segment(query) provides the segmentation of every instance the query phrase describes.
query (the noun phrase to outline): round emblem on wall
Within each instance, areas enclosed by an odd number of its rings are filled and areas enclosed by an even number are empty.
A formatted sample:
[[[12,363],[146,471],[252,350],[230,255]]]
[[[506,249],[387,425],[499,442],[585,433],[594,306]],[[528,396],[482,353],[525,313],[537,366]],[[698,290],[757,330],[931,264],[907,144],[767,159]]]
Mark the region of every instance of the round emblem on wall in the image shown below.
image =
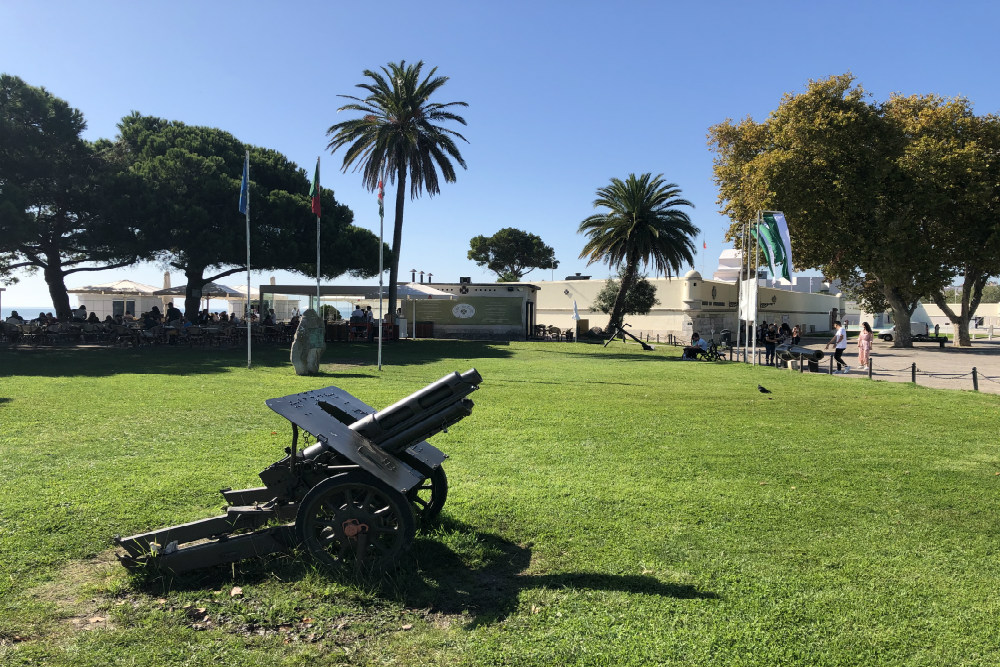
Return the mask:
[[[460,303],[453,307],[452,312],[456,318],[465,319],[473,317],[475,314],[475,310],[473,306],[468,304]]]

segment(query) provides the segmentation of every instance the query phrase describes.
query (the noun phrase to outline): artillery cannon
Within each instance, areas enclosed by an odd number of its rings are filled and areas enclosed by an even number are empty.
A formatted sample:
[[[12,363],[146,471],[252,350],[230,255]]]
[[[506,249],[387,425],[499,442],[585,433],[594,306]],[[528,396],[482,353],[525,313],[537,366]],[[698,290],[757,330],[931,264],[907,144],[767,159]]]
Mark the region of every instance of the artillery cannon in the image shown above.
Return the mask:
[[[778,358],[785,362],[789,362],[793,360],[798,360],[800,365],[800,370],[804,370],[803,364],[807,364],[810,372],[818,372],[818,362],[824,358],[824,352],[822,351],[790,344],[782,344],[775,347],[775,352]],[[787,363],[781,365],[787,366]]]
[[[815,363],[821,361],[824,357],[824,352],[821,350],[816,350],[800,346],[789,344],[777,345],[775,349],[777,356],[785,361],[798,360]]]
[[[467,396],[483,381],[479,373],[473,368],[461,374],[454,372],[379,412],[342,389],[332,387],[266,400],[266,405],[292,423],[292,441],[286,456],[259,473],[264,486],[240,490],[222,489],[227,506],[223,515],[122,538],[115,537],[121,563],[130,569],[148,566],[176,573],[288,550],[302,545],[319,563],[330,566],[351,563],[357,568],[389,566],[413,542],[417,521],[430,522],[440,511],[447,496],[447,479],[441,464],[448,457],[425,440],[471,414],[473,403]],[[317,438],[314,445],[299,450],[299,429]]]

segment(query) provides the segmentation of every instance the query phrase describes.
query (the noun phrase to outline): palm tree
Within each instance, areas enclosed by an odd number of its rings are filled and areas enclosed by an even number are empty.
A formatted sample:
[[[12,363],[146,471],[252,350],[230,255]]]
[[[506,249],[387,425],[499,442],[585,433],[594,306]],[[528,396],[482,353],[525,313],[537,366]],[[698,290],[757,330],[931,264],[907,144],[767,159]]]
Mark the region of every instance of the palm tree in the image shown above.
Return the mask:
[[[341,107],[338,111],[359,111],[363,117],[332,125],[327,132],[331,152],[346,146],[342,168],[344,172],[357,161],[356,170],[361,169],[364,187],[373,192],[385,178],[396,185],[395,215],[390,266],[389,313],[395,313],[406,182],[409,176],[411,198],[417,198],[425,188],[430,196],[440,193],[438,169],[446,182],[455,182],[456,174],[452,160],[467,168],[453,138],[468,141],[460,134],[437,123],[451,120],[466,126],[465,120],[448,109],[455,106],[469,106],[465,102],[431,103],[428,99],[449,80],[446,76],[435,76],[437,68],[432,68],[425,78],[421,78],[422,61],[410,66],[401,61],[381,68],[381,72],[365,70],[364,74],[370,81],[356,85],[369,93],[363,98],[347,95],[340,96],[355,101]]]
[[[678,273],[685,263],[693,264],[695,249],[693,239],[701,231],[693,225],[687,213],[676,208],[682,206],[694,206],[691,202],[679,197],[681,191],[676,184],[663,182],[662,174],[654,177],[647,173],[638,178],[632,173],[624,182],[614,177],[609,185],[598,189],[594,207],[606,207],[610,212],[591,215],[581,222],[578,231],[587,235],[588,239],[579,258],[589,257],[588,265],[600,261],[620,270],[621,278],[620,288],[610,314],[609,327],[613,332],[621,324],[627,292],[636,281],[641,264],[650,265],[667,276]]]

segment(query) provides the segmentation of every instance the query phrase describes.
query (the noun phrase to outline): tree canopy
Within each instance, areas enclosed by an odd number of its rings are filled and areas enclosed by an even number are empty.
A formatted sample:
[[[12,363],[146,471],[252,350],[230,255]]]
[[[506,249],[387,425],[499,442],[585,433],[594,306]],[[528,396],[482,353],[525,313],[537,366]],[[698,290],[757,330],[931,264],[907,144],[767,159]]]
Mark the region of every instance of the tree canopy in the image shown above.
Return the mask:
[[[423,61],[407,66],[404,60],[381,68],[381,72],[366,69],[362,74],[370,80],[355,86],[367,92],[366,97],[341,96],[354,101],[341,107],[338,111],[357,111],[362,116],[331,125],[327,133],[331,138],[327,147],[333,152],[345,147],[342,167],[345,172],[352,165],[361,170],[363,187],[373,192],[387,179],[397,186],[390,271],[389,313],[396,312],[397,284],[407,178],[409,178],[411,199],[419,196],[425,189],[431,197],[440,192],[438,169],[446,182],[455,182],[456,174],[452,161],[466,167],[455,140],[467,141],[461,134],[443,125],[446,121],[467,124],[463,118],[452,111],[451,107],[468,106],[466,102],[430,103],[430,98],[448,81],[448,77],[436,75],[437,67],[422,78]]]
[[[996,121],[992,116],[976,120],[966,99],[947,100],[933,96],[909,97],[894,96],[885,103],[874,103],[849,73],[810,83],[805,93],[787,94],[763,124],[747,118],[737,124],[729,120],[710,128],[710,142],[716,155],[714,171],[722,209],[733,221],[727,238],[739,238],[744,221],[752,220],[758,210],[784,210],[798,267],[821,269],[827,278],[840,278],[868,311],[877,312],[889,307],[902,334],[894,344],[909,346],[909,319],[921,297],[939,293],[963,265],[982,277],[996,270],[983,256],[996,256],[996,144],[990,146]],[[971,252],[971,242],[981,249]]]
[[[138,238],[152,258],[156,258],[183,272],[187,281],[186,315],[197,311],[203,284],[246,269],[246,222],[237,205],[245,152],[250,151],[251,266],[256,270],[286,269],[312,276],[315,272],[316,217],[311,213],[308,174],[275,150],[245,145],[221,129],[188,125],[135,113],[122,119],[115,148],[125,156],[131,171],[144,186]],[[372,232],[352,226],[353,215],[349,208],[336,202],[330,189],[321,193],[321,275],[329,279],[347,272],[368,277],[377,274],[379,242]]]
[[[82,140],[86,124],[82,113],[43,88],[30,86],[19,78],[0,74],[0,276],[6,283],[17,282],[16,271],[42,271],[57,315],[64,319],[71,314],[64,278],[71,273],[126,266],[136,259],[132,225],[134,214],[131,189],[114,154],[101,145]]]
[[[623,315],[645,315],[660,303],[656,296],[656,287],[644,276],[637,276],[626,294],[623,309]],[[595,298],[590,308],[592,312],[611,313],[620,290],[622,276],[619,274],[618,278],[608,278],[604,285]]]
[[[620,271],[619,291],[611,311],[608,328],[613,330],[621,324],[627,295],[638,276],[640,265],[651,265],[658,272],[667,276],[679,272],[684,263],[693,263],[695,251],[693,239],[700,232],[692,223],[687,213],[677,207],[694,205],[680,197],[681,190],[676,184],[664,182],[662,174],[655,177],[647,173],[637,177],[633,173],[624,181],[613,177],[609,185],[598,189],[594,207],[609,210],[592,215],[581,222],[578,231],[589,237],[579,257],[588,257],[588,264],[601,261]]]
[[[545,244],[539,236],[514,228],[503,228],[490,237],[479,235],[471,239],[468,259],[475,261],[478,266],[484,266],[498,275],[498,282],[517,282],[533,269],[556,269],[559,263],[555,258],[553,248]]]

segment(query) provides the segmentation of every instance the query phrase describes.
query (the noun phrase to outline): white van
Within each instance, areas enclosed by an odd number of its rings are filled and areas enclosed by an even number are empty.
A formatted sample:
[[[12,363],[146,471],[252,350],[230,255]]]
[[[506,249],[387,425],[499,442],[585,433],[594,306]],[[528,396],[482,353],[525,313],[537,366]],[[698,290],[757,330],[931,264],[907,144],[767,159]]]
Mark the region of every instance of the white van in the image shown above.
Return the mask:
[[[910,320],[911,337],[916,340],[926,339],[930,336],[931,325],[926,322],[919,322]],[[894,339],[895,331],[895,326],[878,330],[875,335],[884,341],[890,342]]]

